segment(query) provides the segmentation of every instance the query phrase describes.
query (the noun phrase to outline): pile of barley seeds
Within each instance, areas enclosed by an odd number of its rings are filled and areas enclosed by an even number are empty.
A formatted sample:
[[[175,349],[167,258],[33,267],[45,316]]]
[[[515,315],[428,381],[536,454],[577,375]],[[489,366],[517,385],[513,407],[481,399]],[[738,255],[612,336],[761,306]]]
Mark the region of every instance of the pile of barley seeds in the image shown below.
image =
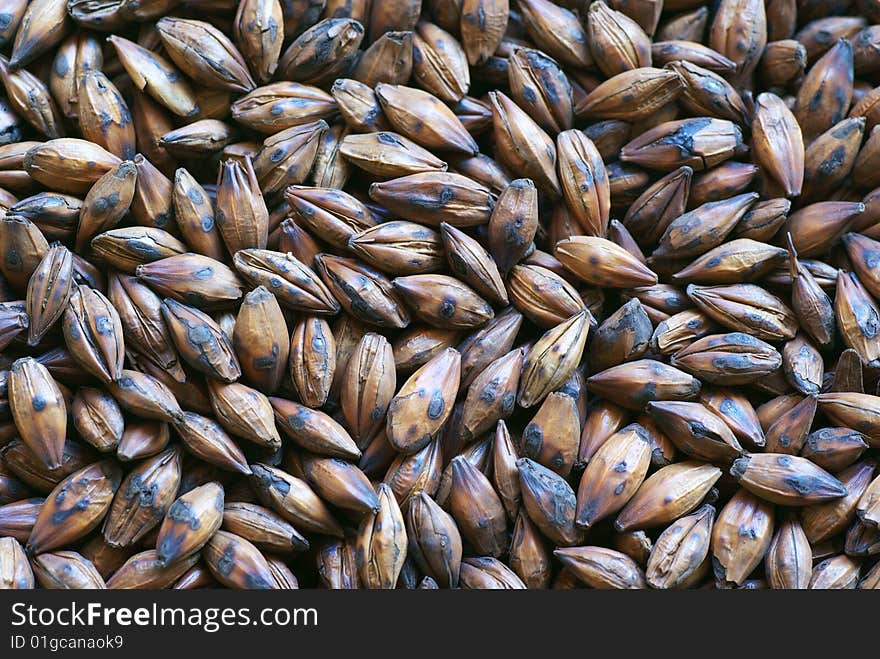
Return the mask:
[[[880,587],[880,89],[880,0],[78,0],[3,0],[0,20],[0,588],[88,588],[870,588]]]

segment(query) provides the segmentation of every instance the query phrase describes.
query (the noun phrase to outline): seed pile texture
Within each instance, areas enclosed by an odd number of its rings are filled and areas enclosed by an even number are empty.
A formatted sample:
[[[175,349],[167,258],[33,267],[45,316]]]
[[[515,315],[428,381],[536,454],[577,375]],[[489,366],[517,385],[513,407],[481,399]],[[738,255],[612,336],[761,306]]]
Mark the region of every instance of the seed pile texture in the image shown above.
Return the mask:
[[[476,589],[880,588],[880,0],[3,0],[0,10],[0,588]]]

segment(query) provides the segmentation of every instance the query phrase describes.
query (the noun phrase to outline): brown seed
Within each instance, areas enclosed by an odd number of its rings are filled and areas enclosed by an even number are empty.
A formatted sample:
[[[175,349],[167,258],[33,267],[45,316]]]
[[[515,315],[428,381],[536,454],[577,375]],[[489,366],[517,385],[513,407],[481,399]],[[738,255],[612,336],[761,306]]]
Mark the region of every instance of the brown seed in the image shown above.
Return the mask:
[[[333,541],[326,544],[319,549],[317,560],[318,576],[323,587],[334,590],[351,590],[360,588],[360,582],[358,573],[355,543],[348,541]]]
[[[115,85],[100,71],[89,71],[78,78],[77,110],[79,124],[85,138],[103,147],[121,159],[130,160],[135,156],[135,132],[130,111]]]
[[[288,554],[292,552],[303,551],[309,549],[309,543],[296,529],[271,510],[252,503],[226,501],[224,508],[223,520],[222,525],[223,529],[245,538],[264,551],[273,551]]]
[[[67,417],[66,406],[62,392],[46,367],[31,358],[15,360],[10,371],[8,383],[9,408],[20,438],[29,449],[50,469],[59,468],[63,463],[63,454],[67,425]]]
[[[813,201],[826,198],[838,189],[852,170],[861,144],[865,125],[863,117],[842,120],[817,137],[807,148],[805,156],[805,188],[804,201]]]
[[[408,454],[416,452],[428,444],[447,420],[452,411],[452,405],[459,387],[461,357],[459,352],[451,348],[447,348],[413,374],[403,385],[390,403],[387,416],[387,430],[389,442],[398,450]]]
[[[508,543],[505,511],[489,480],[465,458],[459,456],[452,460],[452,483],[449,501],[450,510],[464,537],[480,555],[499,556],[507,550]]]
[[[698,510],[675,521],[661,533],[654,544],[647,562],[646,573],[646,581],[652,588],[663,589],[684,588],[698,572],[709,554],[715,510],[713,506],[704,503]]]
[[[257,79],[262,82],[268,82],[274,73],[281,53],[284,34],[283,29],[284,18],[279,0],[245,0],[238,5],[233,25],[233,34],[242,56]]]
[[[466,227],[487,223],[495,204],[494,197],[489,189],[467,177],[449,172],[423,172],[383,182],[374,183],[370,186],[369,193],[372,199],[397,215],[433,226],[446,222],[457,227]]]
[[[524,350],[516,349],[499,358],[487,366],[474,380],[470,386],[463,405],[458,431],[465,443],[470,443],[489,430],[499,421],[508,418],[515,410],[516,393],[522,368]]]
[[[181,478],[182,466],[182,453],[179,448],[172,448],[139,464],[125,477],[116,493],[103,524],[102,533],[105,540],[111,547],[125,547],[135,544],[161,522],[168,508],[176,497]]]
[[[27,548],[33,555],[65,546],[86,535],[99,524],[111,505],[113,497],[120,484],[122,477],[121,470],[113,461],[105,460],[88,466],[75,472],[59,483],[48,497],[37,518],[28,540]]]
[[[161,299],[146,286],[140,283],[133,277],[115,273],[109,279],[108,298],[119,315],[123,333],[129,348],[134,350],[143,357],[172,372],[179,369],[178,360],[161,314]]]
[[[382,427],[386,412],[396,390],[396,376],[394,366],[394,357],[389,343],[383,336],[373,333],[367,333],[359,342],[348,363],[341,391],[341,400],[342,412],[358,446],[364,448]]]
[[[167,565],[160,561],[155,550],[150,549],[131,556],[128,560],[107,579],[107,589],[154,589],[167,588],[176,582],[194,566],[198,560],[199,556],[191,556],[180,561]]]
[[[454,274],[472,287],[478,293],[496,305],[508,305],[507,293],[501,276],[495,263],[487,251],[475,240],[462,231],[446,223],[441,223],[441,234],[450,268]]]
[[[342,191],[324,188],[312,188],[300,186],[292,186],[287,189],[285,197],[290,204],[298,221],[308,230],[339,248],[347,249],[351,238],[377,225],[377,221],[370,210],[361,201]]]
[[[587,378],[587,386],[589,390],[617,404],[632,410],[642,410],[647,403],[656,400],[687,400],[695,398],[700,390],[700,381],[676,368],[651,359],[642,359],[612,367]]]
[[[333,84],[330,91],[340,113],[349,128],[356,132],[371,132],[379,130],[391,130],[391,125],[383,113],[377,97],[373,89],[363,83],[348,78],[339,78]]]
[[[124,427],[124,419],[121,410],[115,400],[102,390],[89,387],[82,387],[76,392],[71,409],[74,425],[80,437],[103,453],[115,451],[123,433]]]
[[[675,101],[682,91],[684,84],[682,77],[674,70],[645,67],[620,72],[609,78],[594,89],[574,109],[578,117],[592,117],[604,119],[615,119],[631,122],[635,122],[647,118],[671,102]]]
[[[223,519],[224,501],[224,490],[220,484],[212,482],[197,487],[177,498],[169,507],[159,530],[156,547],[157,558],[162,565],[170,565],[199,551],[211,538],[214,533],[219,529]]]
[[[592,236],[577,236],[557,242],[554,253],[566,268],[580,279],[591,285],[615,288],[628,288],[653,285],[657,283],[657,275],[623,248],[604,238]]]
[[[500,91],[490,92],[489,97],[492,107],[494,132],[496,143],[497,157],[509,170],[519,172],[524,176],[532,179],[540,190],[552,196],[560,196],[561,190],[556,171],[556,148],[551,139],[526,113],[509,98]]]
[[[520,511],[516,518],[510,548],[509,563],[511,568],[528,588],[545,589],[549,586],[551,574],[551,560],[550,553],[547,548],[537,529],[524,512]]]
[[[710,26],[708,45],[737,64],[736,81],[746,80],[757,64],[766,44],[768,24],[764,3],[758,0],[722,0]]]
[[[697,507],[713,485],[721,476],[721,470],[709,464],[693,461],[683,461],[661,468],[645,481],[616,518],[613,526],[619,531],[660,526],[689,513]]]
[[[72,138],[59,138],[38,144],[26,152],[23,162],[24,168],[32,178],[52,189],[75,194],[84,193],[102,176],[120,163],[120,159],[108,152],[98,145],[84,140]]]
[[[61,244],[53,244],[49,249],[32,275],[28,284],[26,306],[29,323],[28,344],[32,346],[36,345],[61,316],[67,303],[71,290],[73,271],[71,252]]]
[[[805,507],[800,513],[804,531],[811,544],[817,544],[845,531],[856,518],[858,502],[868,487],[875,472],[876,462],[869,458],[852,465],[837,474],[847,491],[847,496],[828,502]]]
[[[243,284],[234,271],[223,263],[212,258],[198,254],[186,253],[139,265],[135,269],[136,276],[147,284],[159,294],[208,310],[227,308],[239,301],[243,292]]]
[[[263,393],[272,394],[279,388],[288,362],[289,346],[287,326],[276,298],[264,286],[259,286],[244,297],[236,320],[233,337],[233,345],[241,367],[243,379]]]
[[[823,374],[824,370],[822,356],[809,340],[800,333],[795,338],[785,344],[783,348],[783,367],[787,378],[794,388],[806,395],[818,394],[822,385]]]
[[[118,55],[120,61],[137,89],[145,92],[176,115],[189,118],[199,112],[199,107],[192,89],[175,67],[162,57],[128,40],[113,34],[108,39]]]
[[[61,460],[61,466],[54,468],[47,467],[44,461],[20,439],[13,439],[3,448],[2,453],[5,466],[19,480],[33,490],[42,494],[47,494],[62,480],[70,474],[91,464],[97,459],[95,452],[81,443],[68,439],[64,444]]]
[[[733,463],[730,472],[740,483],[744,487],[762,499],[781,505],[794,506],[804,506],[845,496],[847,491],[844,485],[829,473],[802,457],[773,453],[752,454],[739,458]]]
[[[659,245],[653,254],[653,258],[676,258],[698,256],[720,245],[758,198],[757,193],[746,193],[720,201],[706,203],[693,210],[682,215],[670,223],[659,240]]]
[[[584,419],[576,465],[588,465],[599,448],[613,435],[625,426],[628,419],[628,413],[622,408],[604,399],[595,399],[589,406]]]
[[[764,433],[754,408],[745,395],[734,388],[702,388],[700,394],[700,402],[722,419],[740,441],[745,442],[756,447],[763,447],[765,443]]]
[[[562,477],[528,458],[519,458],[517,462],[524,509],[530,519],[547,538],[556,543],[569,547],[580,541],[582,534],[575,526],[576,504],[576,494]]]
[[[589,330],[587,311],[582,311],[544,333],[532,346],[525,358],[518,396],[518,402],[521,407],[528,408],[542,401],[550,393],[558,388],[571,376],[581,359]]]
[[[825,346],[831,343],[836,332],[835,323],[835,312],[827,295],[810,272],[798,259],[789,233],[790,274],[792,281],[792,307],[799,321],[800,326],[820,345]]]
[[[808,588],[818,590],[841,589],[853,589],[857,586],[860,568],[860,564],[849,557],[844,555],[838,555],[821,562],[814,567]]]
[[[850,105],[853,88],[853,45],[845,39],[841,39],[811,67],[799,87],[795,108],[795,115],[804,132],[805,141],[810,142],[823,132],[843,119]]]
[[[2,537],[0,541],[0,587],[4,590],[28,590],[34,588],[34,575],[24,550],[17,539],[10,537]]]
[[[378,512],[364,519],[359,529],[357,539],[357,561],[361,580],[366,587],[391,589],[396,586],[406,556],[407,538],[403,515],[391,489],[386,484],[380,484],[377,489],[379,500]]]
[[[771,587],[777,589],[806,589],[809,584],[812,566],[812,553],[810,545],[801,525],[795,515],[790,515],[777,528],[765,556],[765,571]]]
[[[252,165],[249,158],[245,158],[244,165],[235,160],[228,160],[221,164],[218,181],[215,218],[217,226],[229,252],[234,255],[241,250],[265,248],[268,234],[268,212]]]
[[[653,329],[647,314],[638,299],[632,299],[607,318],[595,331],[590,348],[591,369],[597,373],[619,364],[640,358],[647,350]]]
[[[44,553],[34,558],[33,562],[34,574],[41,587],[48,589],[62,589],[81,590],[104,589],[105,585],[104,580],[90,560],[73,551],[60,551],[51,553]]]
[[[742,130],[730,121],[705,117],[668,121],[646,131],[621,148],[620,157],[622,161],[646,168],[667,171],[686,165],[697,171],[708,169],[732,157],[742,145]]]
[[[96,236],[91,241],[93,254],[112,267],[128,274],[134,274],[139,265],[186,253],[186,246],[169,233],[159,228],[138,226],[111,229]]]
[[[376,86],[376,94],[385,115],[396,130],[420,145],[429,149],[452,150],[475,155],[479,150],[476,144],[454,113],[435,97],[427,92],[408,87],[381,83]]]
[[[521,453],[564,477],[568,476],[576,458],[579,444],[580,429],[576,405],[573,398],[563,393],[553,392],[546,397],[533,418],[524,428],[521,443]]]
[[[573,121],[573,106],[571,85],[559,66],[555,61],[540,51],[525,48],[515,50],[508,59],[508,75],[512,99],[529,113],[542,128],[552,135],[571,128]]]
[[[137,169],[131,161],[124,161],[103,175],[90,189],[83,202],[76,234],[76,251],[83,252],[93,236],[115,227],[129,209],[134,197]]]
[[[844,343],[855,351],[863,363],[867,364],[880,358],[880,347],[875,339],[880,327],[880,310],[855,274],[841,270],[838,274],[838,285],[835,297],[834,308],[837,326]]]
[[[649,187],[629,206],[623,219],[624,224],[642,247],[653,247],[666,230],[670,223],[685,212],[693,171],[691,167],[683,166],[663,177]]]
[[[455,278],[445,275],[430,275],[426,274],[396,278],[392,283],[399,297],[404,300],[418,318],[428,324],[439,327],[457,329],[465,329],[481,326],[493,318],[494,313],[490,305],[467,286]]]
[[[316,454],[347,459],[356,459],[360,457],[360,452],[354,441],[343,427],[327,414],[319,410],[310,408],[291,401],[280,398],[270,397],[269,401],[274,411],[276,423],[287,437],[306,450]]]
[[[650,38],[639,25],[627,15],[610,8],[603,1],[590,3],[586,13],[587,33],[593,58],[596,64],[606,75],[610,77],[625,71],[651,65],[651,47]]]
[[[698,281],[702,283],[735,283],[741,281],[759,279],[771,271],[786,257],[785,250],[744,238],[740,238],[718,246],[697,259],[686,268],[674,275],[675,280]]]
[[[265,557],[254,545],[244,538],[225,531],[216,531],[209,539],[203,551],[203,558],[214,576],[220,583],[230,588],[253,590],[272,589],[278,588],[278,584]]]
[[[563,64],[570,67],[589,68],[594,64],[586,33],[576,14],[563,6],[559,6],[547,0],[523,0],[519,5],[523,23],[529,36],[540,49]]]
[[[462,541],[457,527],[452,517],[445,512],[425,493],[420,492],[411,502],[406,514],[406,528],[409,552],[420,569],[434,579],[442,587],[454,587],[458,586],[462,552]]]
[[[433,497],[437,492],[441,481],[442,459],[440,442],[437,438],[419,451],[410,455],[399,453],[388,467],[387,471],[383,480],[392,488],[401,506],[404,511],[420,492],[424,492]],[[388,435],[383,432],[386,442]]]
[[[637,424],[631,424],[613,434],[605,440],[592,456],[581,478],[577,494],[577,504],[576,525],[581,528],[589,528],[597,522],[618,512],[634,495],[645,478],[651,460],[651,447],[644,429]]]
[[[182,359],[195,369],[213,378],[226,382],[234,382],[241,374],[240,366],[230,340],[207,314],[169,298],[163,301],[162,312],[171,337]]]
[[[426,171],[445,171],[447,167],[446,163],[402,135],[388,132],[379,132],[359,135],[352,134],[345,136],[340,145],[339,151],[349,162],[362,169],[383,178],[393,178]]]
[[[572,130],[560,133],[557,139],[559,178],[567,207],[572,216],[589,235],[602,237],[606,233],[609,219],[611,200],[609,181],[602,158],[592,141],[582,131]]]
[[[160,146],[177,158],[181,158],[205,156],[210,156],[220,151],[234,139],[236,135],[234,127],[216,119],[207,118],[197,121],[164,134],[159,141]]]
[[[793,39],[785,39],[768,42],[759,65],[759,72],[763,81],[769,86],[783,86],[793,83],[797,83],[802,80],[807,63],[807,50],[801,42]]]
[[[273,134],[292,127],[330,118],[336,109],[336,105],[332,96],[319,88],[294,82],[275,82],[255,89],[249,93],[238,98],[231,106],[231,114],[235,120],[260,133]]]
[[[774,514],[773,506],[744,490],[740,489],[721,510],[712,530],[712,560],[716,581],[719,587],[728,587],[730,583],[739,587],[761,562],[768,550],[773,536]]]
[[[377,513],[379,509],[379,502],[372,484],[363,472],[354,465],[337,458],[330,458],[303,455],[301,459],[304,473],[308,482],[321,497],[335,507],[361,514]]]
[[[281,439],[275,426],[273,409],[267,397],[258,391],[239,383],[224,384],[209,377],[207,384],[212,408],[217,419],[227,432],[265,447],[276,448],[281,445]]]
[[[40,133],[51,140],[62,137],[64,133],[61,114],[52,97],[49,90],[39,78],[25,69],[12,69],[5,58],[0,57],[0,80],[5,88],[10,106],[24,119]]]
[[[273,509],[288,521],[304,531],[324,534],[339,537],[343,536],[342,528],[334,518],[331,512],[306,482],[271,466],[260,464],[253,464],[251,482],[261,501]]]
[[[272,197],[283,192],[290,185],[301,184],[306,180],[314,164],[323,135],[328,129],[327,123],[321,120],[288,128],[266,138],[261,149],[252,163],[263,192],[268,197]],[[255,198],[257,195],[256,186],[251,182]],[[255,200],[256,207],[260,208],[259,213],[263,211],[259,205],[259,201]]]
[[[732,330],[748,334],[765,341],[779,341],[793,338],[796,333],[797,322],[792,311],[778,298],[762,288],[752,284],[736,284],[728,286],[700,287],[692,284],[687,287],[687,294],[696,305],[712,319]]]
[[[12,537],[23,543],[27,541],[34,523],[45,500],[41,498],[30,498],[10,503],[0,506],[0,532],[5,537]]]
[[[190,452],[203,461],[220,469],[240,474],[250,475],[250,471],[244,455],[235,443],[215,421],[193,412],[184,412],[180,420],[175,423],[175,430],[183,443]]]
[[[320,317],[310,317],[302,320],[295,325],[291,338],[290,353],[290,369],[295,388],[304,404],[311,407],[320,407],[327,401],[336,365],[336,345],[329,324]]]
[[[501,272],[505,273],[525,255],[538,227],[538,200],[537,191],[532,181],[528,179],[515,179],[500,194],[488,222],[488,243],[489,249]]]
[[[244,279],[256,286],[264,286],[277,298],[279,303],[293,310],[318,314],[335,314],[339,309],[339,304],[315,273],[291,255],[262,249],[242,249],[233,256],[234,265]]]
[[[388,221],[351,235],[348,241],[348,248],[372,266],[395,275],[405,275],[432,272],[442,269],[444,263],[442,239],[440,233],[423,225],[404,221]]]
[[[647,404],[646,411],[655,421],[663,433],[670,438],[678,449],[695,459],[705,460],[713,462],[728,463],[742,455],[742,448],[733,433],[722,419],[699,403],[679,401],[652,401]]]
[[[277,239],[277,249],[283,253],[290,253],[308,267],[314,267],[315,257],[321,252],[321,248],[312,236],[307,232],[292,218],[287,218],[280,225],[276,231],[272,232]]]
[[[503,590],[526,589],[525,585],[514,572],[503,563],[492,557],[482,557],[478,558],[464,558],[461,564],[460,582],[463,589],[490,589]]]
[[[592,588],[603,589],[641,589],[647,586],[643,572],[629,556],[620,552],[600,546],[583,546],[556,549],[553,554],[582,582]]]
[[[231,41],[220,31],[208,23],[195,20],[175,18],[165,16],[156,23],[156,29],[169,56],[195,83],[213,89],[223,89],[239,92],[247,92],[256,87],[246,63]]]
[[[750,335],[739,332],[711,335],[699,339],[675,353],[670,363],[710,383],[721,385],[735,385],[749,383],[770,374],[782,365],[782,357],[772,346]]]
[[[507,286],[507,291],[514,306],[534,323],[543,328],[553,327],[585,308],[585,304],[573,286],[557,274],[545,268],[534,265],[516,265],[510,271]]]
[[[365,49],[351,74],[353,78],[371,87],[379,83],[398,84],[404,84],[408,82],[414,71],[414,63],[418,59],[415,53],[416,34],[408,30],[386,32],[373,41],[369,47]]]
[[[862,523],[875,528],[880,527],[880,477],[873,480],[864,491],[857,502],[856,509],[857,516]]]
[[[814,431],[807,436],[801,454],[819,466],[831,472],[838,472],[855,462],[868,447],[862,434],[849,428],[837,427],[829,427]]]
[[[673,38],[655,41],[651,47],[653,64],[657,66],[663,66],[676,61],[684,61],[725,76],[736,72],[736,63],[714,50],[694,40],[688,39],[686,34],[678,34]],[[666,24],[667,33],[675,28],[674,19]],[[698,38],[702,38],[703,30],[698,30],[699,34]],[[682,14],[679,18],[686,18],[688,14]],[[705,15],[701,10],[697,10],[702,14],[705,22]],[[663,34],[664,37],[673,35]]]

